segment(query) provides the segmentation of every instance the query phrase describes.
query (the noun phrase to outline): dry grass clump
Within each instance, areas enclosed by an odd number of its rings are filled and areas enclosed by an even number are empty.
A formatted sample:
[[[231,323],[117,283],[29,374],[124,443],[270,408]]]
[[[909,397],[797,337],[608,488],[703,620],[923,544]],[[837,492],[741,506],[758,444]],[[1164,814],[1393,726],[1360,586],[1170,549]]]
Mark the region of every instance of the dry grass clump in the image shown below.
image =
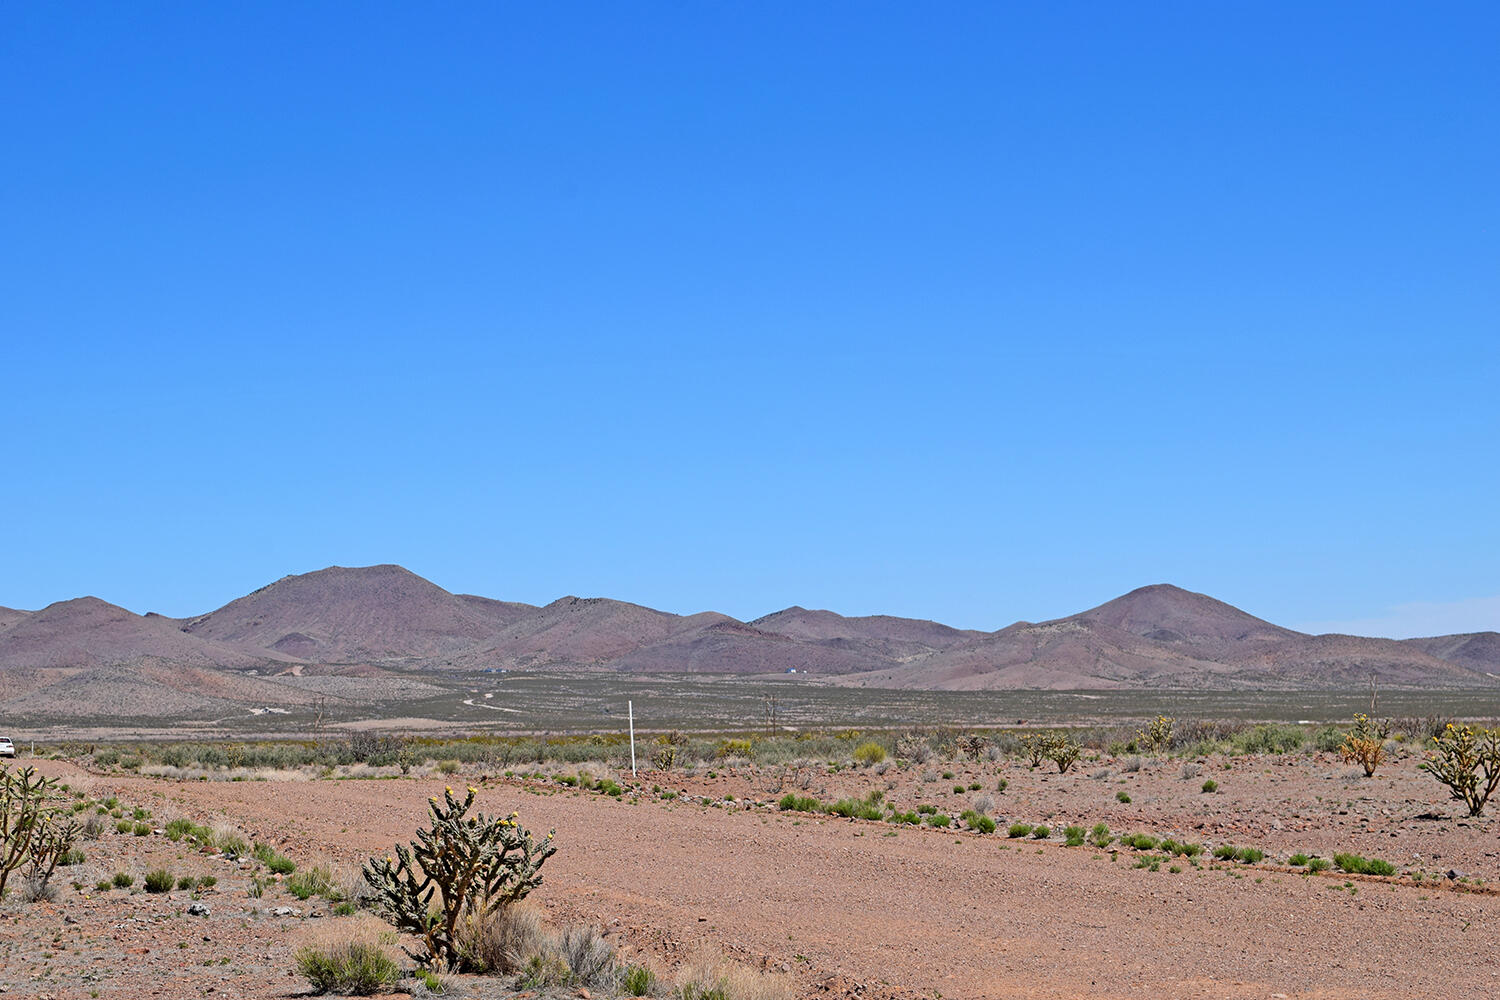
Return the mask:
[[[758,971],[726,957],[716,949],[704,945],[680,969],[676,978],[677,988],[682,1000],[792,1000],[788,984],[769,974]]]
[[[476,971],[503,974],[518,973],[532,957],[546,950],[549,935],[539,910],[527,902],[502,907],[487,916],[474,910],[467,913],[455,927],[458,947],[474,964]]]
[[[547,926],[540,910],[527,903],[515,903],[486,915],[471,910],[454,928],[459,950],[474,972],[503,975],[518,975],[521,988],[542,989],[549,987],[580,986],[611,991],[619,984],[623,970],[615,949],[596,928],[588,925],[568,925],[557,931]]]

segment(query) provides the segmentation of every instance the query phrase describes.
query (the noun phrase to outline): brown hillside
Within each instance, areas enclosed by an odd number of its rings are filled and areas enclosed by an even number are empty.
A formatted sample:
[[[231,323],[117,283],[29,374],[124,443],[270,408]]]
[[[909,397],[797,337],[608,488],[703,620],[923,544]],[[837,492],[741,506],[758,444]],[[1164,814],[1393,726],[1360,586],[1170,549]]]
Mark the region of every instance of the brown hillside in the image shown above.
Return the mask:
[[[793,669],[800,674],[829,675],[869,669],[872,661],[868,655],[842,648],[836,643],[812,643],[765,631],[726,617],[697,627],[682,629],[662,641],[640,648],[617,659],[610,665],[616,669],[641,672],[701,672],[743,674],[781,674]]]
[[[1227,652],[1252,644],[1290,639],[1300,634],[1265,621],[1217,599],[1170,585],[1158,584],[1137,589],[1097,607],[1066,619],[1102,624],[1157,642],[1190,645],[1197,654]]]
[[[846,639],[865,639],[888,640],[924,645],[933,648],[946,648],[985,634],[976,630],[963,630],[932,621],[883,615],[848,617],[826,610],[812,610],[794,606],[753,620],[749,624],[760,630],[811,641]]]
[[[487,640],[449,659],[455,666],[482,667],[601,666],[650,644],[661,642],[680,630],[697,628],[715,621],[733,621],[726,616],[709,614],[684,617],[629,603],[601,598],[581,598],[569,596],[535,609],[500,628]]]
[[[1500,633],[1492,631],[1474,633],[1407,639],[1402,642],[1443,660],[1493,675],[1500,672]]]
[[[1206,659],[1199,659],[1105,624],[1072,619],[1037,624],[1018,623],[993,634],[964,643],[911,665],[860,677],[855,682],[873,686],[954,690],[1035,689],[1103,689],[1125,687],[1223,687],[1232,668]]]
[[[185,630],[195,636],[246,646],[251,645],[308,660],[336,662],[422,658],[450,653],[490,638],[511,614],[501,602],[477,602],[460,598],[397,565],[356,568],[334,567],[302,575],[289,576],[191,621]]]
[[[185,634],[164,619],[143,617],[92,596],[52,604],[21,619],[0,633],[0,669],[43,667],[72,667],[123,663],[149,656],[186,666],[252,667],[287,657],[239,648],[202,637]]]

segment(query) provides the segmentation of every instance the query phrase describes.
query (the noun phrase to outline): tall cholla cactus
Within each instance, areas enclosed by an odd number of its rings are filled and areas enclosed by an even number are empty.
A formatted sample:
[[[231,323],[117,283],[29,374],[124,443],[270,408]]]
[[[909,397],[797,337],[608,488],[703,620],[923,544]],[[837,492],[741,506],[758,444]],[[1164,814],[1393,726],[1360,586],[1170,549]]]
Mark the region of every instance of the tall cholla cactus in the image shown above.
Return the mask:
[[[4,895],[9,877],[14,870],[27,866],[23,874],[35,884],[45,886],[60,860],[68,853],[79,830],[79,825],[64,816],[58,804],[61,799],[56,780],[43,777],[31,766],[15,772],[0,766],[0,898]]]
[[[555,851],[552,831],[539,841],[520,825],[514,812],[507,818],[489,817],[482,813],[467,815],[476,798],[475,788],[468,788],[466,798],[458,800],[449,786],[441,803],[435,796],[429,802],[431,829],[419,830],[411,846],[396,846],[394,858],[372,859],[361,868],[364,879],[375,891],[395,928],[422,938],[426,952],[407,952],[416,962],[439,969],[461,971],[465,963],[454,935],[459,920],[488,916],[503,906],[519,901],[542,882],[540,867]]]

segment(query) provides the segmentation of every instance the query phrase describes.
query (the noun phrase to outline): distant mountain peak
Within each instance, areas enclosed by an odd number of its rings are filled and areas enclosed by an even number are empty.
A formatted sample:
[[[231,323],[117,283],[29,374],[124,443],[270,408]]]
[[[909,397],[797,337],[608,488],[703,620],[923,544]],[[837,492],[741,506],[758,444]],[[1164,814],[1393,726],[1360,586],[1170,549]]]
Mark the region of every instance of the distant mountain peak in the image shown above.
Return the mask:
[[[1070,617],[1076,620],[1106,625],[1135,635],[1168,642],[1189,640],[1239,643],[1255,640],[1286,639],[1300,634],[1268,622],[1223,601],[1170,584],[1161,583],[1138,588],[1094,608]]]

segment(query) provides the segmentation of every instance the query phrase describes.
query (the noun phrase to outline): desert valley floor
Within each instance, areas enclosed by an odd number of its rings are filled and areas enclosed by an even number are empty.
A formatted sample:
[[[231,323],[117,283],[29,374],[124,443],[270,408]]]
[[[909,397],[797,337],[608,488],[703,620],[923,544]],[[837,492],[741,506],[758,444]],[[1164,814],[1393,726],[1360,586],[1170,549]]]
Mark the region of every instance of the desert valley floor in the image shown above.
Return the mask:
[[[186,781],[91,772],[74,760],[45,760],[38,765],[78,790],[150,809],[156,826],[173,817],[232,824],[252,838],[275,843],[300,864],[320,858],[347,868],[412,837],[430,797],[448,784],[476,785],[487,812],[518,810],[532,830],[556,829],[559,847],[534,898],[555,915],[599,924],[617,945],[655,966],[669,983],[673,966],[704,941],[762,970],[796,996],[924,997],[1481,998],[1500,993],[1497,819],[1468,819],[1407,753],[1368,780],[1330,754],[1211,757],[1196,763],[1220,788],[1206,795],[1177,758],[1134,765],[1105,757],[1062,775],[1012,760],[939,762],[886,770],[738,766],[693,772],[646,772],[621,798],[565,787],[552,779],[501,776],[476,769],[387,780]],[[308,993],[288,958],[298,943],[368,914],[335,918],[316,898],[303,903],[272,888],[250,899],[241,868],[161,837],[120,835],[112,830],[83,845],[87,858],[57,904],[6,904],[0,924],[0,982],[13,997],[294,997]],[[985,793],[1001,828],[988,835],[778,810],[783,788],[828,800],[877,792],[906,810],[925,803],[955,815]],[[1265,850],[1261,863],[1143,864],[1141,851],[1061,844],[1062,826],[1102,822],[1118,835],[1134,831],[1204,843],[1249,845]],[[206,917],[187,916],[188,895],[92,890],[95,880],[159,865],[218,877]],[[1300,873],[1286,859],[1298,851],[1328,857],[1341,850],[1389,860],[1401,873],[1393,878]],[[496,996],[494,981],[458,976],[452,996]],[[1049,840],[1007,837],[1006,823],[1050,823]],[[612,775],[630,788],[628,769]]]

